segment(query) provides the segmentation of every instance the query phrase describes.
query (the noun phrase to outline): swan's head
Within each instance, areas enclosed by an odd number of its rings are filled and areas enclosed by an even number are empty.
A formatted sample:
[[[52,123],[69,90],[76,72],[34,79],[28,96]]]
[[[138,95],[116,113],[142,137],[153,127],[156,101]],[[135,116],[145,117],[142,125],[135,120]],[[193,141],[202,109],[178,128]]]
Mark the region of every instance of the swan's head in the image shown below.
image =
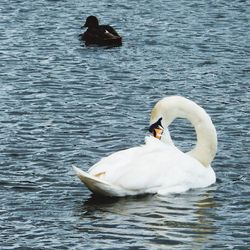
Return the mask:
[[[187,106],[186,100],[188,100],[186,98],[179,96],[170,96],[164,98],[157,102],[151,112],[150,123],[150,128],[152,127],[154,128],[159,122],[160,120],[161,124],[161,127],[165,129],[161,133],[162,135],[160,139],[165,142],[173,144],[168,128],[171,123],[177,118],[175,117],[184,117],[187,115],[183,108]]]
[[[150,123],[151,124],[155,123],[159,118],[162,118],[162,127],[167,128],[177,117],[182,118],[188,118],[192,112],[194,103],[191,101],[183,97],[179,96],[170,96],[164,98],[157,102],[152,110],[151,114]]]
[[[165,143],[169,144],[173,144],[168,128],[169,124],[175,119],[170,117],[172,117],[172,115],[170,116],[171,112],[171,108],[169,111],[169,114],[166,113],[165,105],[162,104],[160,100],[155,106],[152,111],[151,113],[150,124],[149,130],[155,138],[159,139]]]
[[[156,123],[160,118],[162,127],[167,128],[172,122],[176,117],[175,112],[176,114],[176,97],[178,100],[178,96],[170,96],[172,97],[168,97],[164,98],[157,102],[151,112],[150,122],[150,126],[151,126]]]
[[[149,130],[150,134],[151,132],[153,136],[158,139],[161,139],[164,129],[161,123],[162,118],[163,117],[159,118],[157,122],[156,122],[151,125],[150,125]]]

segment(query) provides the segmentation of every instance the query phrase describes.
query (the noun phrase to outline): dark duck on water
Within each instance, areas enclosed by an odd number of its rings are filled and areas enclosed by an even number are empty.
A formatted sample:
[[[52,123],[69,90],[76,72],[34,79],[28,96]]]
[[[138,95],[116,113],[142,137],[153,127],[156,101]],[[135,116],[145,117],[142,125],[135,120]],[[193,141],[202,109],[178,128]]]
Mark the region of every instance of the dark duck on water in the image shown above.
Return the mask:
[[[122,39],[120,35],[116,32],[114,28],[109,25],[99,25],[99,23],[98,19],[94,16],[88,16],[85,23],[82,27],[83,28],[88,28],[84,33],[80,34],[80,39],[85,42],[86,47],[87,46],[91,45],[104,46],[121,46],[122,44]]]

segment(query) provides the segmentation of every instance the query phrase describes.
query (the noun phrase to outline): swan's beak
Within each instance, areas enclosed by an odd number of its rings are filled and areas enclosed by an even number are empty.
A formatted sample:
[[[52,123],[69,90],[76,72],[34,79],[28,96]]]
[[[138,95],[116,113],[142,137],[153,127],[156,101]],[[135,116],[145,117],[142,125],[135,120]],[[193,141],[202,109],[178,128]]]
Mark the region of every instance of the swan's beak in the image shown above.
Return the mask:
[[[158,139],[162,139],[161,138],[163,131],[164,130],[160,127],[156,128],[153,130],[153,136]]]
[[[153,124],[149,127],[149,132],[151,132],[155,138],[160,139],[161,139],[163,133],[163,129],[164,130],[162,125],[161,122],[162,118],[159,118],[158,121]]]

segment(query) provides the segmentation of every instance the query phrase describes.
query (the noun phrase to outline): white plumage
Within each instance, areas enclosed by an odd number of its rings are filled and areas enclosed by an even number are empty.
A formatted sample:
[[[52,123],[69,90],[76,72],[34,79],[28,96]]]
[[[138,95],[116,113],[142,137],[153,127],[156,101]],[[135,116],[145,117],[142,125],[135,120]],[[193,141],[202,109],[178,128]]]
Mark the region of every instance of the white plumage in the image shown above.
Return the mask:
[[[177,96],[165,97],[157,103],[153,109],[151,115],[150,124],[154,124],[161,117],[164,130],[161,140],[151,136],[146,136],[144,145],[116,152],[107,157],[103,158],[97,163],[89,169],[87,173],[76,167],[73,167],[77,175],[84,184],[94,193],[107,196],[116,196],[120,197],[128,195],[134,195],[150,193],[154,194],[165,195],[169,193],[180,193],[192,188],[199,188],[206,187],[214,183],[216,180],[215,174],[210,164],[215,155],[217,147],[217,140],[216,131],[209,116],[203,109],[193,102],[183,97]],[[184,153],[175,147],[171,139],[167,128],[176,117],[187,118],[194,125],[197,135],[197,143],[194,149],[188,153]]]

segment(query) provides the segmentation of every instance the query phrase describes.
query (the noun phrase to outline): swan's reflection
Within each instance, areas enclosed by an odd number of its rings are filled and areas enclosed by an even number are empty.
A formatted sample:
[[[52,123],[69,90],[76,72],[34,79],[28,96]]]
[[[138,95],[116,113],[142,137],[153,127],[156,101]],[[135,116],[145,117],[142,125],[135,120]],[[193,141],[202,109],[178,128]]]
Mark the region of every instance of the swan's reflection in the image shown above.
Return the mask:
[[[177,195],[171,195],[162,197],[152,195],[135,197],[119,198],[103,198],[96,196],[92,196],[87,200],[77,209],[80,219],[78,229],[87,231],[86,227],[90,227],[92,231],[101,234],[108,235],[113,238],[126,237],[131,237],[142,242],[150,248],[162,249],[158,245],[165,244],[177,245],[188,244],[195,244],[197,245],[204,244],[210,240],[216,232],[217,228],[214,224],[215,210],[216,204],[214,198],[214,192],[215,186],[202,190],[193,190],[183,194]]]

